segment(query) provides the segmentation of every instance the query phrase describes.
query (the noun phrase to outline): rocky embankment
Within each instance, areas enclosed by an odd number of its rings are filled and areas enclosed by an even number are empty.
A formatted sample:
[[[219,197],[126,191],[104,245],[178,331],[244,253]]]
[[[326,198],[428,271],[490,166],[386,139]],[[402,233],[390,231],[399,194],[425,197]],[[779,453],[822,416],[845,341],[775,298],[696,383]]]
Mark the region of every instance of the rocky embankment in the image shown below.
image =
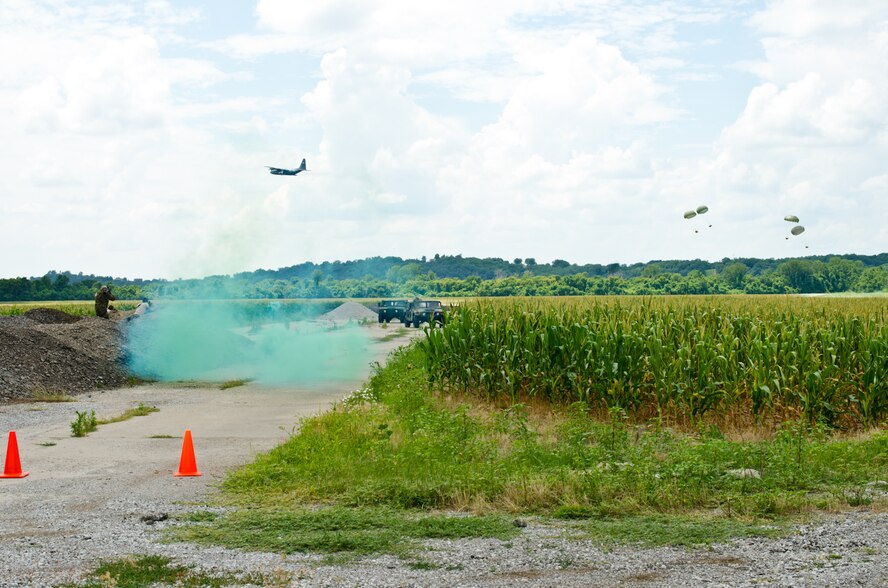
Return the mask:
[[[92,317],[76,317],[54,309],[36,308],[20,316],[0,317],[0,401],[19,400],[50,394],[75,394],[91,390],[116,387],[126,384],[128,375],[122,363],[123,349],[121,344],[120,325],[115,321]]]

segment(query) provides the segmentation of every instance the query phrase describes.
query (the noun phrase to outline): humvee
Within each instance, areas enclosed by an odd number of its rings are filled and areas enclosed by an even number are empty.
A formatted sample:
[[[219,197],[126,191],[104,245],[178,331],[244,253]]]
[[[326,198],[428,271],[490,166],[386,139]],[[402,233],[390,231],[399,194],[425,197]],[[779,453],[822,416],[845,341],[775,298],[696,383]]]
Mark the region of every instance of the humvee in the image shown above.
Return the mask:
[[[423,300],[416,298],[408,304],[404,319],[404,325],[412,325],[417,328],[423,323],[433,323],[444,324],[444,308],[441,302],[436,300]]]
[[[393,319],[397,319],[406,325],[405,314],[409,304],[407,300],[381,300],[378,304],[378,323],[388,323]]]

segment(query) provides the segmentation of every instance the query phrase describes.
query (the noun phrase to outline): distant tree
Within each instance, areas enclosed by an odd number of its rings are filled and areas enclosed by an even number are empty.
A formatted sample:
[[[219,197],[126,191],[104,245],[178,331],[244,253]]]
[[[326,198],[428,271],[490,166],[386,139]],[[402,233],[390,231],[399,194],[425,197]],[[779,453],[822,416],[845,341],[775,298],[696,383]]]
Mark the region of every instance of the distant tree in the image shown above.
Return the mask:
[[[853,285],[853,289],[858,292],[869,292],[888,291],[888,266],[868,268],[861,272]]]
[[[535,258],[526,258],[524,261],[525,265],[529,267],[533,267],[537,265]]]
[[[722,279],[730,288],[739,290],[743,288],[743,282],[749,268],[741,262],[735,262],[726,265],[721,274]]]
[[[570,267],[571,264],[568,261],[560,259],[556,259],[551,262],[551,266],[554,268],[565,268]]]
[[[805,293],[813,293],[822,291],[822,285],[816,274],[814,267],[811,262],[800,260],[790,260],[779,265],[777,269],[780,275],[782,275],[788,285],[798,292]]]
[[[315,269],[311,275],[311,279],[313,286],[316,290],[319,288],[320,284],[324,277],[324,273],[319,269]]]
[[[642,277],[651,278],[659,275],[662,273],[661,269],[659,265],[655,263],[650,263],[645,266],[642,271],[641,274]]]

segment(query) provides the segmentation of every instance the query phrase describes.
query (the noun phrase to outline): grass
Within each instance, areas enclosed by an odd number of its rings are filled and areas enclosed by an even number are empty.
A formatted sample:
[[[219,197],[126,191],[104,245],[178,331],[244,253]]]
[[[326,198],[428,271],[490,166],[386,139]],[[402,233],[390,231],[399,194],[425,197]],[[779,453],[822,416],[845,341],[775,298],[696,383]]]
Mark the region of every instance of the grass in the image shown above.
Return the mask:
[[[379,338],[378,337],[378,341],[383,342],[388,342],[402,337],[409,333],[409,329],[402,327],[396,331],[386,334]]]
[[[284,578],[280,573],[268,575],[260,574],[237,575],[233,574],[207,574],[182,565],[175,564],[168,558],[149,555],[140,555],[102,563],[89,575],[89,579],[84,583],[69,583],[61,585],[57,588],[143,588],[147,586],[166,585],[187,588],[220,588],[236,585],[249,585],[272,586],[288,585],[289,578]]]
[[[573,405],[540,413],[521,403],[501,409],[479,403],[448,401],[427,393],[422,350],[415,346],[395,353],[388,366],[377,373],[358,401],[302,422],[297,436],[233,474],[224,483],[227,500],[276,504],[283,500],[334,501],[350,506],[387,505],[394,508],[493,510],[547,514],[565,505],[580,504],[596,509],[598,515],[679,512],[717,508],[736,516],[767,516],[797,514],[815,509],[849,507],[842,494],[888,475],[888,433],[876,432],[847,440],[830,438],[825,431],[794,423],[769,438],[747,442],[727,440],[718,430],[707,429],[692,435],[653,425],[635,426],[618,417],[607,423],[593,420],[582,405]],[[734,478],[727,472],[734,469],[756,469],[761,478]]]
[[[58,403],[63,402],[73,402],[77,399],[63,392],[40,390],[33,393],[31,399],[36,402]]]
[[[149,406],[139,403],[138,406],[127,410],[122,414],[106,419],[97,419],[94,409],[88,413],[87,412],[75,411],[76,415],[70,425],[73,437],[81,437],[85,436],[89,433],[96,431],[98,426],[125,421],[138,416],[146,416],[151,413],[160,411],[157,407]]]
[[[249,379],[235,379],[222,382],[219,386],[219,390],[224,390],[245,385],[252,381]]]
[[[783,532],[786,525],[813,512],[854,508],[870,481],[888,478],[888,432],[876,430],[845,437],[796,419],[775,430],[763,429],[748,440],[733,440],[713,426],[682,432],[652,423],[632,424],[618,410],[601,422],[583,405],[518,404],[499,406],[468,396],[451,396],[429,387],[422,347],[414,344],[394,352],[387,365],[378,369],[366,387],[324,414],[304,419],[291,439],[229,476],[216,499],[226,512],[180,528],[180,538],[245,549],[360,554],[383,552],[398,553],[399,536],[410,548],[427,536],[416,530],[419,520],[428,525],[456,525],[467,535],[509,537],[514,531],[499,517],[530,514],[547,519],[581,519],[580,523],[562,523],[584,537],[628,543],[693,545],[724,541],[732,537],[769,536]],[[469,512],[474,514],[440,522],[431,513],[443,510]],[[730,470],[755,469],[760,477],[735,477]],[[888,506],[884,498],[876,498],[868,506],[879,510]]]
[[[277,508],[236,510],[220,516],[202,517],[202,522],[171,531],[177,539],[241,549],[269,551],[286,554],[308,552],[353,556],[377,553],[387,553],[408,557],[414,552],[418,539],[452,539],[474,537],[509,539],[517,534],[517,530],[507,518],[499,515],[473,516],[456,516],[441,514],[417,514],[389,508],[351,508],[334,506],[314,509],[294,508]]]
[[[736,538],[759,537],[773,538],[785,535],[788,531],[787,525],[770,522],[753,522],[736,519],[701,515],[643,515],[638,516],[595,518],[587,520],[575,527],[575,538],[589,539],[605,547],[620,545],[633,545],[645,547],[673,546],[692,547],[706,546],[716,543],[722,543]]]
[[[178,438],[174,436],[166,434],[155,434],[157,435],[152,435],[148,437],[151,439],[169,439]]]
[[[107,419],[101,419],[97,421],[97,424],[102,425],[115,423],[125,421],[138,416],[146,416],[151,413],[160,411],[157,407],[149,406],[145,406],[144,404],[140,403],[137,407],[126,410],[125,412],[115,417]]]
[[[17,316],[35,308],[49,308],[62,311],[70,315],[83,317],[90,316],[95,316],[95,302],[91,300],[89,301],[48,301],[28,302],[0,303],[0,316]],[[124,311],[132,310],[139,304],[139,300],[131,301],[122,300],[112,302],[112,304],[117,310]]]
[[[55,442],[51,442],[47,441],[49,442],[44,442],[38,443],[39,446],[48,447],[56,446],[58,444]]]

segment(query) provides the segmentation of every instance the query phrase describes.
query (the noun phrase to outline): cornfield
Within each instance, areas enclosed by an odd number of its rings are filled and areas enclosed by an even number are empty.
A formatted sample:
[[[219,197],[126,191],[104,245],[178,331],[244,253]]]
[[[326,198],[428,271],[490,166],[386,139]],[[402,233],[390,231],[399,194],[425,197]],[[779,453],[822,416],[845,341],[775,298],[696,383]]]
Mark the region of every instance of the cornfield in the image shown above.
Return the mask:
[[[677,416],[693,420],[728,410],[752,415],[758,423],[765,417],[790,413],[831,426],[875,426],[888,416],[888,305],[879,298],[723,297],[528,299],[470,302],[451,315],[444,329],[430,329],[424,343],[428,372],[432,381],[492,400],[542,399],[555,403],[575,403],[640,415]]]

